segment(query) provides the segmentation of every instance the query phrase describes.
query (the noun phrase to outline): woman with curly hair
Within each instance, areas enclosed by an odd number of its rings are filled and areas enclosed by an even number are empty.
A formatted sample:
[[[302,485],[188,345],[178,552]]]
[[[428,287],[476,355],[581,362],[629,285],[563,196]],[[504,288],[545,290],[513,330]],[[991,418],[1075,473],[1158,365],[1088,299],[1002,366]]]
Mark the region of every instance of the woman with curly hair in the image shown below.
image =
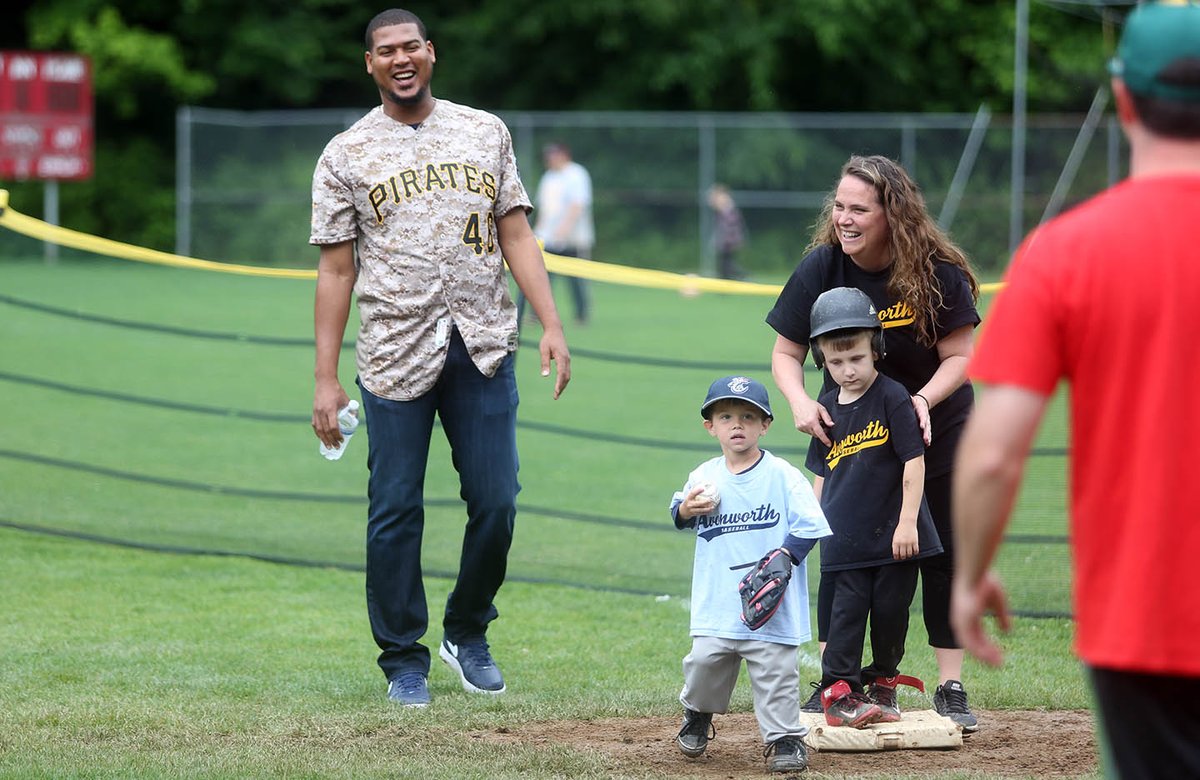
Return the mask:
[[[790,404],[796,429],[831,445],[826,431],[834,423],[828,410],[807,393],[804,380],[804,363],[810,348],[809,314],[819,294],[835,287],[856,287],[871,297],[882,323],[886,353],[877,364],[880,371],[905,385],[927,442],[925,496],[945,552],[921,561],[922,598],[925,623],[939,668],[939,684],[934,695],[935,708],[971,733],[978,728],[961,681],[963,652],[949,625],[949,604],[953,566],[951,507],[951,471],[956,445],[973,403],[973,391],[965,376],[979,318],[976,306],[980,289],[964,252],[950,240],[929,215],[919,187],[899,164],[883,156],[852,156],[842,168],[839,181],[828,197],[805,255],[783,289],[766,320],[778,334],[772,352],[772,377]],[[833,603],[832,590],[824,574],[818,597],[818,633],[823,649]],[[815,691],[803,709],[820,712],[819,691]],[[826,371],[824,389],[833,386]]]

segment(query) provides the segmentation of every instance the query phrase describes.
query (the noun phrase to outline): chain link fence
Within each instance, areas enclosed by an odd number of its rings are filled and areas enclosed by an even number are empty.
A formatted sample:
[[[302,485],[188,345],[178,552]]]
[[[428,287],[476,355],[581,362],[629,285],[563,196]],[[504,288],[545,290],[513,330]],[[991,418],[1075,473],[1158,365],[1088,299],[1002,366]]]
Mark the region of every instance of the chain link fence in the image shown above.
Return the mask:
[[[1012,199],[1012,121],[981,110],[975,114],[882,114],[566,112],[497,112],[511,128],[525,185],[532,193],[543,171],[540,148],[551,141],[565,142],[593,177],[597,259],[619,264],[712,274],[711,218],[704,194],[714,182],[729,187],[745,218],[749,237],[740,262],[751,274],[780,276],[794,266],[809,238],[823,198],[836,181],[841,164],[852,154],[882,154],[901,161],[922,187],[930,208],[986,276],[998,274],[1012,250],[1013,204],[1021,203],[1019,222],[1026,230],[1053,213],[1093,194],[1124,176],[1127,155],[1115,117],[1101,115],[1035,115],[1026,120],[1023,198]],[[177,253],[221,261],[304,267],[315,265],[316,252],[307,246],[312,168],[327,141],[370,109],[247,112],[184,107],[177,116]]]

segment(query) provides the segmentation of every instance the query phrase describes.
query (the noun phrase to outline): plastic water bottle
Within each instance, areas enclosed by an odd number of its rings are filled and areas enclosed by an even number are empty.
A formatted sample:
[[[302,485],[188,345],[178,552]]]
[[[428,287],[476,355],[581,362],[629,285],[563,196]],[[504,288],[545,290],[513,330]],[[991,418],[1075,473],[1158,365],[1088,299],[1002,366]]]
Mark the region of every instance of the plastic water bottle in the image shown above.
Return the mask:
[[[336,460],[341,458],[345,451],[349,442],[359,423],[357,412],[360,404],[355,400],[350,400],[346,406],[340,410],[337,417],[340,431],[342,436],[342,441],[337,448],[328,448],[322,441],[319,445],[319,453],[329,460]]]

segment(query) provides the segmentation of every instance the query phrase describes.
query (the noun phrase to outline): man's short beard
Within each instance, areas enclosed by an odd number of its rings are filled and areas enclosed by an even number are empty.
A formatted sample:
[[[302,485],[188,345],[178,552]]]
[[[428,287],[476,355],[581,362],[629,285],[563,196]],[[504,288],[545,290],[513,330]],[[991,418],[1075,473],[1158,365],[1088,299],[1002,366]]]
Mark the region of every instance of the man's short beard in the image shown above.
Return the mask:
[[[387,98],[396,105],[408,107],[418,105],[423,101],[427,93],[427,87],[422,87],[415,93],[409,97],[400,96],[390,91],[386,93]]]

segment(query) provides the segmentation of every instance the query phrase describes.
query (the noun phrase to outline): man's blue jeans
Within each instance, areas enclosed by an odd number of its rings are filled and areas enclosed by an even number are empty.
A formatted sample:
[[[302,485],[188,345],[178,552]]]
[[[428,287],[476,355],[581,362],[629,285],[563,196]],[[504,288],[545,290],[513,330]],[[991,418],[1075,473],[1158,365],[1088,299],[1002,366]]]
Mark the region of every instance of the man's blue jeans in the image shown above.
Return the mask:
[[[498,613],[492,601],[504,579],[514,525],[516,497],[519,490],[515,425],[518,396],[511,353],[492,378],[484,377],[473,364],[457,329],[453,329],[447,362],[433,390],[411,401],[394,401],[375,396],[360,385],[368,425],[369,511],[367,534],[366,590],[369,620],[375,640],[382,651],[377,661],[389,680],[404,672],[429,673],[430,651],[418,642],[427,630],[429,617],[421,569],[421,550],[424,522],[424,484],[434,417],[439,418],[452,451],[452,462],[460,477],[460,495],[466,503],[468,520],[465,530],[457,581],[447,600],[443,622],[445,637],[457,643],[484,639],[488,624]]]

